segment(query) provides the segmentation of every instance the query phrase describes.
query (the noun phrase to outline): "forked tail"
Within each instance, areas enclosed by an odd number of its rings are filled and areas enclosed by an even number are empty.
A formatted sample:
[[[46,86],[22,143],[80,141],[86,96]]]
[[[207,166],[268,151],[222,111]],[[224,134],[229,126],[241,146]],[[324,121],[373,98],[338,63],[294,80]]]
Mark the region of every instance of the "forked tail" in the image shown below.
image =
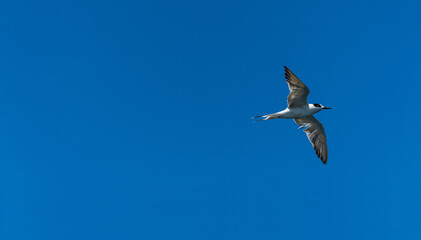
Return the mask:
[[[252,119],[255,119],[262,118],[258,120],[254,120],[254,122],[263,121],[277,118],[273,116],[275,114],[267,114],[269,115],[264,115],[260,116],[252,117]]]

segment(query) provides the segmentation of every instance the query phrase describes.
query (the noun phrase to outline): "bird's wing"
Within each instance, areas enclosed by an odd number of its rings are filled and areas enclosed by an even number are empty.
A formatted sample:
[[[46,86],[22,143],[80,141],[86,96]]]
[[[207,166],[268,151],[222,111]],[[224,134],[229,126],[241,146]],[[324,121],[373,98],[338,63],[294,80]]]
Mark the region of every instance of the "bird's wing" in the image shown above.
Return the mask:
[[[288,102],[288,107],[296,107],[305,106],[309,103],[307,103],[307,98],[310,92],[310,91],[306,85],[302,83],[294,73],[285,66],[284,65],[285,71],[285,77],[290,91],[287,102]]]
[[[308,116],[310,117],[300,118],[293,119],[298,125],[303,126],[305,127],[304,133],[305,132],[315,151],[317,155],[322,161],[325,165],[326,164],[328,156],[327,144],[325,132],[322,124],[313,116]]]

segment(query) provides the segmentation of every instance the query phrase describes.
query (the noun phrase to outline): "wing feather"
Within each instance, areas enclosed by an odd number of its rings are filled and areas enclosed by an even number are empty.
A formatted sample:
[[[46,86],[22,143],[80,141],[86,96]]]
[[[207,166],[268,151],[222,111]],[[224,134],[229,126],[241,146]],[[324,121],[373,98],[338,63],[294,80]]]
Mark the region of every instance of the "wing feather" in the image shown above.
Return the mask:
[[[310,117],[300,118],[294,119],[294,120],[298,125],[306,127],[304,131],[305,132],[315,151],[317,155],[321,160],[324,164],[326,164],[328,156],[328,154],[326,136],[323,126],[314,116],[308,116]]]
[[[302,83],[294,73],[289,69],[285,66],[284,65],[285,71],[285,77],[290,91],[287,102],[288,102],[288,107],[298,107],[307,105],[307,98],[310,92],[310,91],[306,85]]]

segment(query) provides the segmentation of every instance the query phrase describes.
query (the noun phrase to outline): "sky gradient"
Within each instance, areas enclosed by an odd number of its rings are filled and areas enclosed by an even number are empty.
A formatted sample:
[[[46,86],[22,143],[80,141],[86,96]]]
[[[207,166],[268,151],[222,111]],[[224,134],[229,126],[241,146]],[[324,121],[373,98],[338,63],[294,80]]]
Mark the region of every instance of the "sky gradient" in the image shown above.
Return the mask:
[[[87,239],[195,239],[421,239],[421,169],[418,120],[420,114],[421,3],[412,1],[281,1],[9,1],[0,3],[0,62],[0,187],[1,199],[0,238],[5,240],[36,239],[48,240]],[[309,103],[320,103],[334,109],[316,114],[325,127],[330,157],[326,166],[318,159],[305,135],[292,120],[273,120],[253,124],[251,117],[285,109],[288,90],[283,71],[285,64],[310,88]]]

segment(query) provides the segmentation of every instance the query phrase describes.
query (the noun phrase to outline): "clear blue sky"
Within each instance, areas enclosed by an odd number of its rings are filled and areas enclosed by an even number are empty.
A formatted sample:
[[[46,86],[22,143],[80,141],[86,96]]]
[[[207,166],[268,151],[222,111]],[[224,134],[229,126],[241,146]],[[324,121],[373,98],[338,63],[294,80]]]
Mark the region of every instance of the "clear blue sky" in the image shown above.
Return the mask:
[[[421,86],[421,3],[414,1],[192,1],[9,1],[0,3],[0,145],[1,203],[0,238],[5,240],[30,239],[51,240],[66,239],[174,239],[190,240],[204,239],[421,239],[421,163],[419,147],[420,90]],[[325,127],[329,148],[329,159],[326,166],[317,158],[305,135],[292,120],[276,120],[253,124],[249,117],[281,110],[286,106],[287,86],[284,80],[283,65],[288,66],[312,90],[308,100],[334,108],[316,115]]]

